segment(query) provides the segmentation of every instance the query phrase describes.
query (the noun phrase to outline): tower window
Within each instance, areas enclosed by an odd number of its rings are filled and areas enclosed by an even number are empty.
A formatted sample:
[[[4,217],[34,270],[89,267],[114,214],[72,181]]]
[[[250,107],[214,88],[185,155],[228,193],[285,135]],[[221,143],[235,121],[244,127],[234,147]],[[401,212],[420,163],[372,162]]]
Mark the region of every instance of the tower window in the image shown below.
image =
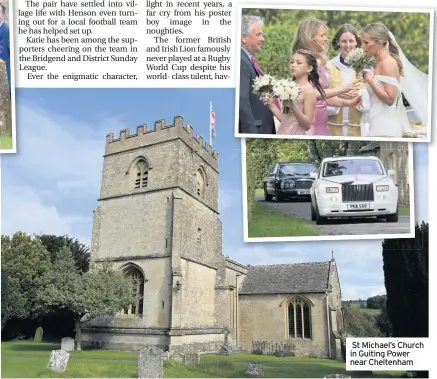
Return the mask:
[[[130,306],[124,309],[124,314],[130,314],[143,315],[144,288],[145,280],[143,275],[139,269],[133,265],[129,265],[124,271],[124,275],[131,277],[133,284],[133,288],[136,299],[134,303]]]
[[[143,188],[147,187],[148,183],[148,175],[149,169],[148,164],[144,160],[140,160],[136,165],[135,187],[136,188]]]
[[[196,195],[203,198],[204,197],[205,187],[205,177],[203,171],[200,169],[198,169],[196,173]]]

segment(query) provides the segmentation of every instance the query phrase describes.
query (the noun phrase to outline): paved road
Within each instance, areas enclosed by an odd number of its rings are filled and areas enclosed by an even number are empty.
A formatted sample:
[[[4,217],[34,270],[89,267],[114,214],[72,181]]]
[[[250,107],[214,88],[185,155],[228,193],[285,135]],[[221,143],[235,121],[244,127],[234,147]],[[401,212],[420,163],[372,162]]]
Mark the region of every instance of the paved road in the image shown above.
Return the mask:
[[[389,223],[384,220],[378,220],[375,218],[349,219],[329,219],[329,224],[317,226],[315,222],[312,223],[326,236],[337,235],[357,235],[380,234],[406,234],[410,233],[410,216],[399,216],[399,221],[396,223]],[[257,195],[256,200],[281,211],[287,215],[304,219],[311,222],[311,210],[309,201],[285,201],[277,204],[275,201],[269,202],[264,201],[263,195]]]

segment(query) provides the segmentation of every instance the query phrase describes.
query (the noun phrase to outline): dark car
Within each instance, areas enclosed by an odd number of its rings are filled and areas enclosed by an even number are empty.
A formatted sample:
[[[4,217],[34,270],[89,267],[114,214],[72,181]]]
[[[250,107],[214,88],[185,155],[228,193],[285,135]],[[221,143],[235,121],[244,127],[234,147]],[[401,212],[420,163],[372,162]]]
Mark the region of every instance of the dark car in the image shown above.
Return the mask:
[[[308,175],[317,169],[314,164],[306,162],[279,162],[274,165],[264,181],[264,197],[266,201],[271,201],[274,196],[277,202],[287,199],[299,199],[301,198],[310,199],[310,190],[314,180]]]

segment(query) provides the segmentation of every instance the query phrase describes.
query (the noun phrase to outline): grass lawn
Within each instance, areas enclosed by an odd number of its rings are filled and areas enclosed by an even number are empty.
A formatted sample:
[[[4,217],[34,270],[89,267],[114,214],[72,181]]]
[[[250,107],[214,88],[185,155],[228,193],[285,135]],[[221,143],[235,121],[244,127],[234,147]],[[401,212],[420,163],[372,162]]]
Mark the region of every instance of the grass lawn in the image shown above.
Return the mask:
[[[60,344],[40,343],[18,341],[20,342],[5,342],[1,343],[2,351],[2,357],[1,378],[23,378],[78,377],[137,378],[137,364],[136,353],[96,350],[76,352],[71,352],[67,370],[63,373],[56,373],[46,369],[51,350],[60,348]],[[200,378],[217,377],[228,378],[245,377],[244,370],[247,363],[251,361],[257,361],[264,366],[265,377],[278,378],[312,378],[323,377],[328,374],[345,374],[355,377],[369,377],[369,373],[345,372],[345,364],[334,360],[296,357],[278,357],[244,354],[230,356],[202,355],[200,365],[182,365],[174,361],[164,361],[164,377],[177,378]],[[405,372],[374,372],[373,377],[399,377]]]
[[[410,216],[410,206],[398,204],[398,209],[399,215],[404,216]]]
[[[12,149],[12,136],[8,134],[1,134],[0,137],[0,150],[7,149]]]
[[[277,237],[300,236],[318,236],[323,234],[317,229],[315,224],[299,218],[286,215],[282,212],[274,209],[270,206],[257,202],[255,202],[251,217],[248,221],[248,236],[252,238],[255,237]]]

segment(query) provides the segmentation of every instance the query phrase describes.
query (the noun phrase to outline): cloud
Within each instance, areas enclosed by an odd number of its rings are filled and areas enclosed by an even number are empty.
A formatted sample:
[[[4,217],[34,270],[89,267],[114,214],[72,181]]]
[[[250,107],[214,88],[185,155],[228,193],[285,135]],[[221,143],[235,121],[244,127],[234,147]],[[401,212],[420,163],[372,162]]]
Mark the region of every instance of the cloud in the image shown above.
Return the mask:
[[[17,130],[18,152],[15,156],[3,157],[2,164],[3,189],[2,194],[2,233],[11,234],[19,230],[29,233],[67,234],[89,245],[92,227],[92,215],[89,210],[88,201],[98,198],[105,141],[101,138],[103,131],[108,131],[108,124],[113,130],[125,128],[119,118],[102,119],[98,122],[82,122],[74,118],[54,113],[49,113],[37,105],[22,102],[17,112],[20,126]]]

